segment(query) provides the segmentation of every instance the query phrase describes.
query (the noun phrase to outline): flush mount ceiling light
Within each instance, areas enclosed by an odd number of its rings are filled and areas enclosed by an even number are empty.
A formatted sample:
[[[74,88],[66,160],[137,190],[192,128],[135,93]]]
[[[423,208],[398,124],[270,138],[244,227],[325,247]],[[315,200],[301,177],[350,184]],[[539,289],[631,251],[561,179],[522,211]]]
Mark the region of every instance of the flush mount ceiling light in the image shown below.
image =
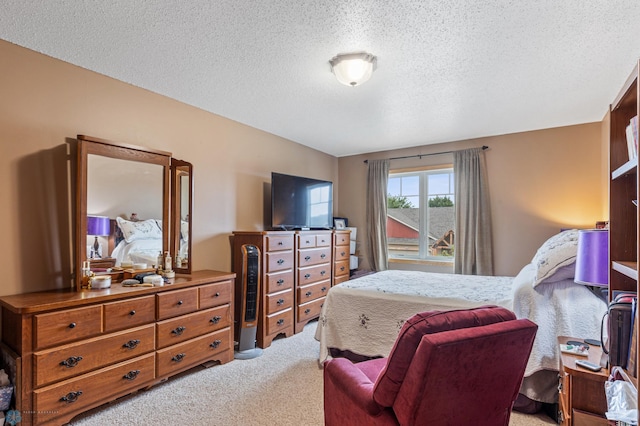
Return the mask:
[[[329,61],[333,72],[339,82],[348,86],[357,86],[369,80],[376,66],[377,59],[374,55],[364,52],[357,53],[339,54]]]

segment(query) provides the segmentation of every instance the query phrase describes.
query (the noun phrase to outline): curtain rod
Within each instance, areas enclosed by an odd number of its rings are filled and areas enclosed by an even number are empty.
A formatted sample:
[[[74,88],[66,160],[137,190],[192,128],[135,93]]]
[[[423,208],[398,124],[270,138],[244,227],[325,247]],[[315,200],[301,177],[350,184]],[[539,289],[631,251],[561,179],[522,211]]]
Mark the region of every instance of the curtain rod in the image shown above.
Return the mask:
[[[427,156],[446,154],[457,152],[452,150],[453,151],[435,152],[437,153],[420,154],[407,156],[395,157],[389,158],[389,160],[393,160],[411,158],[421,158]],[[482,146],[482,149],[485,150],[489,148],[488,146]],[[364,160],[364,163],[368,163],[368,160]]]

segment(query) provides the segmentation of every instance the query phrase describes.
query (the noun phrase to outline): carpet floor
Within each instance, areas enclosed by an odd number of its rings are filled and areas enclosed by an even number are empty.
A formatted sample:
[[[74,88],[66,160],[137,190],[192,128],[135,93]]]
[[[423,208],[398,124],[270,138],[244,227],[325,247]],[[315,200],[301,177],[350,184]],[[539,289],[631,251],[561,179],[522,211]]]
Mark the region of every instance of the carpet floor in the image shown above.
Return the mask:
[[[291,337],[276,339],[263,353],[260,357],[248,360],[235,360],[229,363],[208,368],[198,367],[151,388],[123,398],[78,416],[68,424],[75,426],[132,425],[161,426],[179,424],[217,426],[272,426],[323,426],[323,390],[322,370],[318,367],[319,344],[314,338],[317,321],[306,326],[302,332]],[[555,424],[553,420],[544,414],[530,415],[514,412],[511,417],[510,426],[535,426]]]

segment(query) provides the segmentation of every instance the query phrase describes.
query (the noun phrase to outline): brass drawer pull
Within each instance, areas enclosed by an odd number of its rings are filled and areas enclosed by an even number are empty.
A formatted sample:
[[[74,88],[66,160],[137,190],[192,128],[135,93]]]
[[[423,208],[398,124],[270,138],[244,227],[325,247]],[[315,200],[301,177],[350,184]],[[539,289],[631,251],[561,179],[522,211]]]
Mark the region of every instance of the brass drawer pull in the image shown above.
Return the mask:
[[[182,334],[186,328],[187,327],[181,326],[178,327],[171,331],[172,334],[177,335],[182,335]]]
[[[136,313],[136,311],[135,310],[131,310],[129,313],[130,316],[134,316]]]
[[[71,329],[75,328],[77,324],[74,322],[70,323],[68,326],[68,328],[72,328]]]
[[[182,305],[183,303],[182,299],[181,301],[180,299],[177,303],[178,306]]]
[[[73,391],[62,397],[60,399],[61,402],[71,403],[76,402],[79,396],[83,394],[84,393],[80,390],[74,392]]]
[[[141,341],[137,339],[133,339],[127,342],[128,343],[123,344],[123,347],[127,349],[135,349],[140,342]]]
[[[281,326],[282,325],[283,325],[285,321],[283,320],[285,319],[280,319],[277,321],[277,325]]]
[[[219,297],[220,295],[219,291],[218,293],[217,291],[214,295],[215,298]]]
[[[82,360],[84,358],[81,356],[72,356],[67,359],[60,362],[60,365],[64,366],[68,368],[72,368],[78,365],[78,362]]]
[[[123,376],[123,380],[124,379],[131,381],[135,379],[136,379],[140,372],[140,370],[132,370]]]
[[[306,297],[310,297],[312,294],[312,292],[311,291],[307,291],[305,294]]]
[[[210,322],[214,324],[218,324],[222,318],[221,316],[215,316],[211,318]]]
[[[184,353],[180,353],[171,358],[172,361],[176,362],[180,362],[185,358],[186,354]]]
[[[214,349],[219,347],[222,342],[221,340],[216,340],[210,344],[210,347],[214,348]]]
[[[280,306],[284,304],[285,300],[283,299],[278,299],[277,301],[277,305]]]

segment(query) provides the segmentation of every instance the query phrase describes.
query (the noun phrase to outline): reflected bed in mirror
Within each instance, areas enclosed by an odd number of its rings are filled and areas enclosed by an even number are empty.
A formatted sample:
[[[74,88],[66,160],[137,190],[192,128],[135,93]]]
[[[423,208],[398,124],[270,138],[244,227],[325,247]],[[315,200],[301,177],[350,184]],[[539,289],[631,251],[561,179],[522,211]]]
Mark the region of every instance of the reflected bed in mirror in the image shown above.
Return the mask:
[[[76,205],[76,254],[75,258],[76,288],[82,289],[82,264],[89,259],[92,266],[120,266],[134,264],[145,264],[149,267],[156,266],[159,253],[170,252],[172,259],[180,259],[180,267],[172,268],[179,273],[191,273],[189,257],[191,249],[192,164],[171,158],[171,153],[127,144],[122,144],[78,134],[78,155]],[[88,226],[88,216],[108,218],[110,224],[109,235],[92,235]]]

